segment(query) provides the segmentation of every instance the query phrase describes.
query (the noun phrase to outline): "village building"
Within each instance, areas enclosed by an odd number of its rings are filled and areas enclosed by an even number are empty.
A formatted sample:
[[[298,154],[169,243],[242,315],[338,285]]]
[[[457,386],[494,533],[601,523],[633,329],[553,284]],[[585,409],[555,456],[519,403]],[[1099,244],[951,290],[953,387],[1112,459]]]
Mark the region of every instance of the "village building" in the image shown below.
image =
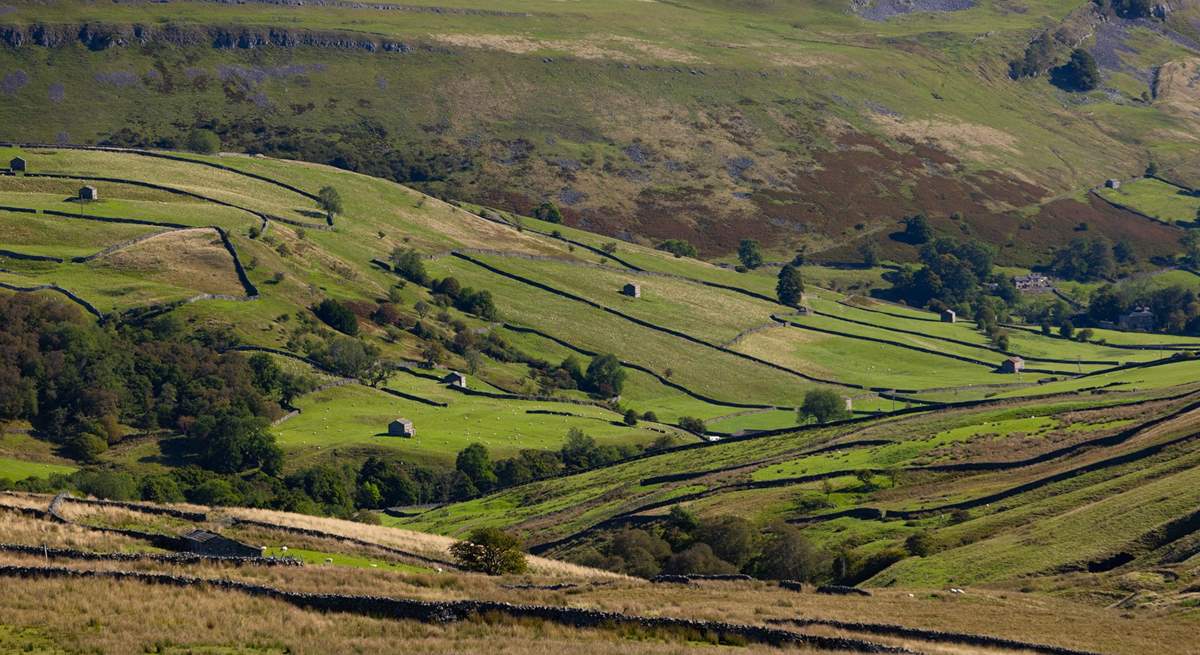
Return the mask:
[[[27,163],[25,159],[20,157],[14,157],[10,162],[9,169],[14,172],[23,172],[27,170]]]
[[[397,418],[388,424],[388,436],[415,437],[415,428],[412,421],[404,418]]]
[[[1105,182],[1105,187],[1111,189],[1119,189],[1121,184],[1119,180],[1115,179],[1107,179]]]
[[[1007,357],[1001,364],[1000,367],[1000,373],[1015,374],[1020,373],[1024,368],[1024,359],[1018,356]]]
[[[93,186],[88,185],[80,188],[78,194],[78,199],[86,201],[93,201],[99,199],[98,190]]]
[[[951,309],[943,309],[940,314],[941,321],[945,323],[956,323],[956,312]]]
[[[1037,272],[1026,275],[1013,277],[1013,283],[1018,291],[1043,291],[1053,288],[1049,277]]]
[[[641,294],[641,289],[639,284],[635,283],[626,283],[622,290],[622,294],[634,298],[640,298]]]
[[[251,546],[203,529],[197,529],[186,534],[181,537],[185,551],[199,555],[218,557],[260,557],[262,553],[262,548]]]
[[[463,374],[456,371],[452,371],[442,378],[442,383],[455,387],[467,389],[467,377]]]
[[[1141,331],[1146,332],[1153,331],[1156,327],[1156,319],[1154,313],[1147,307],[1138,307],[1133,311],[1124,315],[1119,318],[1118,326],[1121,330],[1132,331]]]

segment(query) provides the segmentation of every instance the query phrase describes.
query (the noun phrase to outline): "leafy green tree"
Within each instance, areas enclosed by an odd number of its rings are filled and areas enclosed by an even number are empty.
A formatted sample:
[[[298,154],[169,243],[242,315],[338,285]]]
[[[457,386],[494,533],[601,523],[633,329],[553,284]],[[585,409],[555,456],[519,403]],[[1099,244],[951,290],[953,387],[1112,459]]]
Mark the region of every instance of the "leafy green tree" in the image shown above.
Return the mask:
[[[464,569],[492,575],[515,574],[524,573],[527,569],[527,561],[519,540],[515,537],[497,528],[486,527],[473,530],[466,540],[455,543],[450,548],[450,552],[456,563]]]
[[[594,394],[605,397],[613,397],[621,394],[626,374],[624,370],[616,356],[611,354],[602,354],[592,359],[584,376],[585,388]]]
[[[846,409],[844,399],[835,391],[828,389],[813,389],[806,393],[802,404],[798,411],[799,419],[803,421],[812,419],[819,423],[824,423],[834,420],[849,418],[850,412]]]
[[[746,564],[757,551],[758,541],[758,531],[752,523],[745,519],[737,516],[724,516],[703,521],[694,532],[694,539],[709,545],[715,555],[739,568]]]
[[[331,221],[337,214],[341,214],[343,210],[343,204],[341,196],[337,189],[331,186],[324,186],[319,190],[317,202],[319,207],[325,212]]]
[[[763,261],[763,257],[759,242],[753,239],[741,239],[738,250],[738,258],[742,265],[749,269],[755,269],[762,265]]]
[[[694,434],[701,435],[706,434],[706,424],[704,420],[695,417],[686,416],[679,418],[679,427]]]
[[[936,552],[936,543],[931,533],[927,532],[920,532],[910,535],[905,541],[905,549],[912,555],[920,557],[926,557]]]
[[[497,478],[487,448],[480,443],[473,443],[458,453],[456,460],[456,469],[469,477],[478,490],[486,492],[496,486]]]
[[[193,129],[189,134],[187,140],[187,148],[193,152],[204,154],[212,154],[220,151],[221,143],[219,137],[215,132],[205,129]]]
[[[1184,250],[1184,252],[1181,263],[1185,266],[1192,269],[1200,269],[1200,230],[1188,230],[1179,241]],[[1200,209],[1197,217],[1200,221]]]
[[[623,421],[625,425],[630,426],[636,426],[639,420],[639,416],[637,411],[633,409],[628,409],[624,414]]]
[[[790,264],[781,267],[777,283],[777,296],[780,302],[788,306],[797,307],[801,302],[805,288],[800,269]]]

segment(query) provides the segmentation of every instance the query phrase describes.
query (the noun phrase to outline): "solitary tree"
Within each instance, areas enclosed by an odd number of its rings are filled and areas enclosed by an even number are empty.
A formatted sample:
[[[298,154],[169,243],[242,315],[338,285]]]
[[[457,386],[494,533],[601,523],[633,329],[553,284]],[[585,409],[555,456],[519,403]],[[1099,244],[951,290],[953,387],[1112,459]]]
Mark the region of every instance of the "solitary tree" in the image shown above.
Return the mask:
[[[742,239],[739,245],[738,254],[739,261],[748,269],[754,269],[762,265],[763,259],[759,243],[755,240],[751,239]]]
[[[933,234],[927,218],[924,214],[918,214],[904,218],[904,222],[905,226],[904,235],[906,242],[914,244],[923,244],[929,242],[932,238]]]
[[[527,568],[526,557],[517,538],[499,529],[489,527],[473,530],[466,540],[455,543],[450,547],[450,551],[456,562],[464,569],[494,575],[523,573]]]
[[[803,296],[804,286],[800,269],[795,266],[788,264],[781,268],[778,278],[777,287],[777,297],[781,303],[794,307],[799,306]]]
[[[342,200],[338,191],[333,186],[323,186],[318,193],[318,204],[321,209],[325,211],[331,221],[336,215],[341,213],[343,209]]]
[[[797,412],[801,421],[813,419],[819,423],[823,423],[833,420],[847,418],[849,413],[841,396],[835,391],[828,389],[814,389],[806,393],[802,405]]]

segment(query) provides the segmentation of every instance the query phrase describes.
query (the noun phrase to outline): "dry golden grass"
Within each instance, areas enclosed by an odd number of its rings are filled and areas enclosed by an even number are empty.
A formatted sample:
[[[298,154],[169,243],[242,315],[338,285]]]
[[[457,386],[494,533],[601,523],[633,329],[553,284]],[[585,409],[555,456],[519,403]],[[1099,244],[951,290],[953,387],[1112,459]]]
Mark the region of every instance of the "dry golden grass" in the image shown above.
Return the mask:
[[[910,138],[920,141],[929,141],[959,157],[981,162],[996,162],[999,157],[996,151],[1012,153],[1017,151],[1017,137],[1009,133],[984,125],[946,119],[938,120],[931,119],[907,121],[881,114],[870,114],[871,119],[889,136]]]
[[[78,526],[66,525],[10,512],[0,512],[0,542],[13,544],[69,548],[101,552],[147,550],[141,542],[118,535],[101,533]]]
[[[337,519],[258,509],[238,508],[221,510],[219,514],[270,523],[276,525],[318,530],[407,550],[419,555],[443,559],[449,558],[448,548],[457,540],[449,537],[388,527],[370,525]],[[532,556],[528,558],[531,571],[537,575],[578,578],[621,578],[618,574],[559,561]]]
[[[187,589],[105,580],[5,580],[6,593],[0,597],[0,625],[35,627],[66,649],[102,653],[143,653],[156,645],[175,646],[179,653],[221,648],[240,649],[233,652],[314,654],[342,653],[383,654],[399,651],[427,653],[487,653],[494,655],[558,652],[582,652],[604,654],[685,653],[686,645],[676,641],[632,641],[615,632],[571,629],[535,621],[473,621],[441,625],[301,610],[281,601],[254,599],[238,593],[201,589]],[[739,650],[748,654],[773,652],[766,647],[751,647]]]
[[[224,247],[215,231],[207,228],[199,228],[161,233],[125,249],[119,250],[96,260],[94,265],[139,275],[155,281],[208,293],[238,295],[245,293],[236,276],[232,257]]]

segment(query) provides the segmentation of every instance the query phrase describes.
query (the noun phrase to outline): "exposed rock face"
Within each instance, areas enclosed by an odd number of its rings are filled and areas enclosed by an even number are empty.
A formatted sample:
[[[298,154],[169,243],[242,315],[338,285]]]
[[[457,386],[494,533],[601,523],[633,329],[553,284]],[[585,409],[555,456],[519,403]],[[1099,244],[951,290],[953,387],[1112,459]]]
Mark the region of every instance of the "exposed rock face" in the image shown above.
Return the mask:
[[[225,49],[252,49],[270,47],[292,48],[307,47],[407,53],[412,49],[407,43],[333,31],[295,30],[291,29],[207,26],[188,26],[173,24],[161,26],[85,23],[73,25],[62,24],[6,25],[0,26],[0,43],[15,48],[33,45],[42,47],[59,48],[78,43],[91,50],[98,51],[114,47],[160,43],[186,47],[207,46]]]

